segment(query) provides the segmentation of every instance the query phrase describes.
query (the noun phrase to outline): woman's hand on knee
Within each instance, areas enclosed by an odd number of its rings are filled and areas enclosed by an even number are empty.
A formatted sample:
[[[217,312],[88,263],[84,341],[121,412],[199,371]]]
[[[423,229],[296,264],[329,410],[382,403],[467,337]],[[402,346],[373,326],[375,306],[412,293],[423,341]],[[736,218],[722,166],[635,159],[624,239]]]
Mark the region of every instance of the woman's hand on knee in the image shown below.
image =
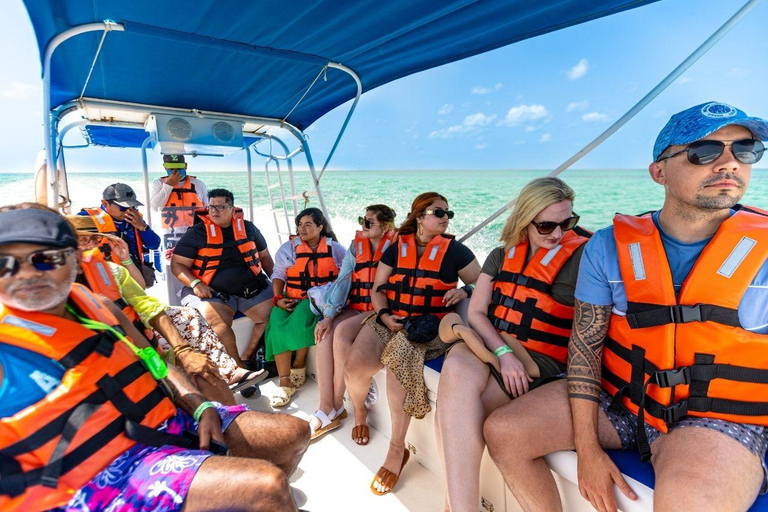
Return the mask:
[[[515,398],[529,392],[529,384],[534,381],[528,374],[522,362],[512,353],[508,352],[499,358],[499,364],[504,383],[509,393]]]
[[[320,344],[329,333],[333,325],[333,318],[325,318],[317,323],[314,330],[315,342],[316,344]]]

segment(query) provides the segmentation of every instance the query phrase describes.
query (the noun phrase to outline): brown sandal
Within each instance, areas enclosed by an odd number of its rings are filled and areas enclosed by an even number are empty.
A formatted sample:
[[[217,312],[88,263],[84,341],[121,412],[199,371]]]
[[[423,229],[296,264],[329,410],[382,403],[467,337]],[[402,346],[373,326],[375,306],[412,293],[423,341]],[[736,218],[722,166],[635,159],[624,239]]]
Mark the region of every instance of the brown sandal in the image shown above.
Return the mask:
[[[367,445],[370,440],[370,433],[369,428],[367,424],[363,424],[361,425],[357,425],[353,428],[351,436],[355,443],[362,446]],[[364,442],[359,442],[356,440],[365,438],[367,440]]]
[[[405,449],[399,474],[396,475],[384,467],[380,467],[373,480],[370,486],[373,493],[377,495],[382,496],[391,492],[398,481],[403,468],[409,459],[410,453],[408,449]],[[382,486],[386,487],[387,491],[379,491],[373,485],[378,482]]]

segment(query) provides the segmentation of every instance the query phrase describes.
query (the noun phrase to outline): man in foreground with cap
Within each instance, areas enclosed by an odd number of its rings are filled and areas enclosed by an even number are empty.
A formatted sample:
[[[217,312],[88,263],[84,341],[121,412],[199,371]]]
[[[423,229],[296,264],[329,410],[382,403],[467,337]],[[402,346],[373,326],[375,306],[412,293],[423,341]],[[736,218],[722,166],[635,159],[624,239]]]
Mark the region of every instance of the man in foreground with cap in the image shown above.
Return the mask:
[[[0,208],[0,439],[0,509],[5,511],[80,510],[167,510],[296,510],[287,481],[308,445],[309,431],[306,422],[290,416],[252,412],[244,406],[225,406],[207,401],[175,367],[165,365],[120,311],[74,282],[80,257],[75,233],[59,214],[39,205],[30,203]],[[212,456],[228,452],[235,456]]]
[[[135,193],[131,187],[123,183],[116,183],[107,187],[103,192],[103,198],[99,208],[84,208],[78,215],[90,215],[94,220],[99,232],[116,234],[125,240],[128,245],[131,259],[142,272],[147,287],[151,287],[155,280],[153,267],[149,264],[145,263],[143,257],[145,249],[153,250],[160,248],[160,237],[146,224],[136,207],[144,205],[137,200]]]
[[[604,449],[638,449],[643,461],[651,460],[655,473],[654,510],[746,510],[766,487],[766,471],[763,461],[768,443],[768,358],[768,218],[764,212],[738,204],[748,185],[752,167],[763,155],[768,123],[723,103],[709,102],[675,114],[657,137],[649,170],[652,180],[664,187],[665,198],[662,210],[641,216],[617,215],[611,227],[598,231],[586,245],[577,282],[574,325],[569,344],[568,379],[547,384],[497,410],[487,419],[484,430],[489,451],[524,510],[561,510],[560,496],[544,456],[556,450],[577,450],[578,479],[581,495],[600,511],[615,511],[614,485],[631,500],[638,499]]]

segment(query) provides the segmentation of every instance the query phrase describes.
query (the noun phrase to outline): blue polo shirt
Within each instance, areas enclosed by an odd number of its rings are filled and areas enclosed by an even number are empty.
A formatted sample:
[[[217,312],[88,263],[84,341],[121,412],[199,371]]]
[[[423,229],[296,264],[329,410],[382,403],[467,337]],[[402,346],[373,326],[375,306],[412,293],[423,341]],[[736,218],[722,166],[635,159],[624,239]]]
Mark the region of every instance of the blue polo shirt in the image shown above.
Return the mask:
[[[596,232],[586,245],[581,261],[575,293],[575,297],[583,302],[603,306],[612,306],[615,313],[622,314],[626,313],[627,307],[626,291],[621,276],[613,225]],[[738,309],[740,322],[746,330],[761,334],[768,334],[768,262],[765,262],[743,296]],[[679,291],[695,262],[704,248],[711,238],[688,244],[679,241],[665,233],[658,221],[659,212],[655,212],[652,217],[661,237],[671,271],[675,290]]]
[[[65,372],[65,368],[56,361],[34,352],[8,344],[0,342],[0,364],[3,369],[4,376],[0,384],[0,418],[8,417],[41,400],[60,384]]]

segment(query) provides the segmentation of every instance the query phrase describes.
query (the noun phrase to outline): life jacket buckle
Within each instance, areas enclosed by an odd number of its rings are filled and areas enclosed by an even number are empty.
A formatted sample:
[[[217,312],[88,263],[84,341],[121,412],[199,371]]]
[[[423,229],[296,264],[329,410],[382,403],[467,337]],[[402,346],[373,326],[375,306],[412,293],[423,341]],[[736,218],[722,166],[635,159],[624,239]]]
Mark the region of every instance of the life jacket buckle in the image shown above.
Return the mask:
[[[701,307],[701,303],[693,306],[683,305],[679,305],[670,307],[670,312],[673,324],[696,322],[702,322]]]
[[[530,278],[529,277],[524,275],[518,274],[516,279],[515,280],[516,284],[520,286],[527,287],[529,287]]]
[[[657,387],[668,388],[683,384],[685,385],[689,385],[691,381],[691,372],[690,367],[686,366],[681,368],[668,370],[658,371],[654,374]]]
[[[663,409],[663,418],[667,425],[670,426],[688,414],[688,400],[683,400],[669,407]]]

